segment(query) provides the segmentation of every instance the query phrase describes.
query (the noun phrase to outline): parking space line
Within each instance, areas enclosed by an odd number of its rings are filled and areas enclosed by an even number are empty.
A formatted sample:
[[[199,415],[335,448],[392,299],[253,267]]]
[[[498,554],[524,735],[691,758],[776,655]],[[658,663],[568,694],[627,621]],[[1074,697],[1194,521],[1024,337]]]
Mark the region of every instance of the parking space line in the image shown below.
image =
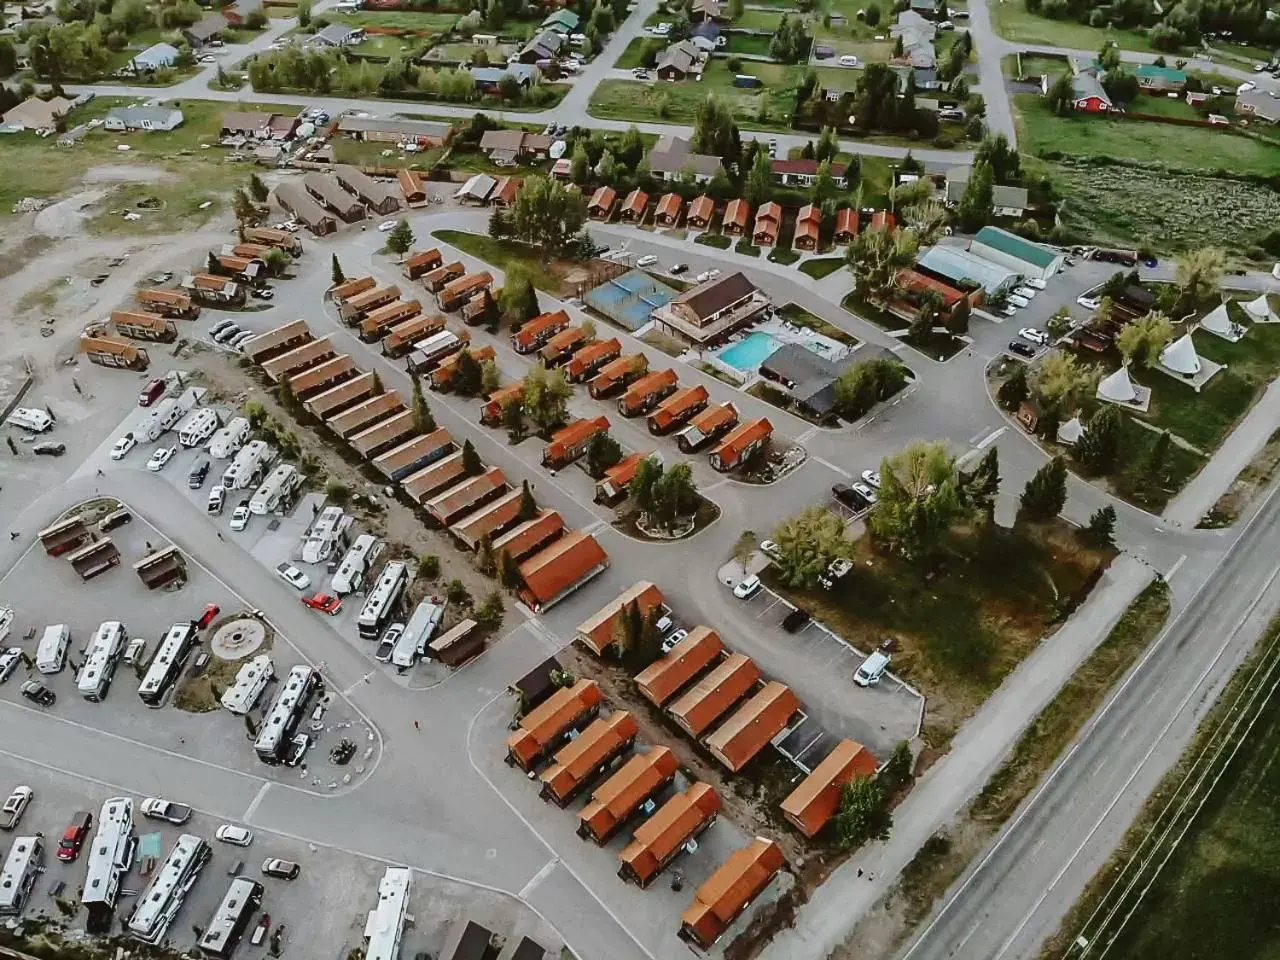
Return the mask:
[[[518,894],[520,899],[526,900],[532,892],[561,862],[560,858],[556,856],[546,863],[521,889]]]
[[[852,479],[852,474],[843,468],[821,457],[813,456],[811,459],[848,479]]]
[[[254,814],[272,785],[269,781],[263,783],[261,787],[243,814],[241,820],[247,822]]]

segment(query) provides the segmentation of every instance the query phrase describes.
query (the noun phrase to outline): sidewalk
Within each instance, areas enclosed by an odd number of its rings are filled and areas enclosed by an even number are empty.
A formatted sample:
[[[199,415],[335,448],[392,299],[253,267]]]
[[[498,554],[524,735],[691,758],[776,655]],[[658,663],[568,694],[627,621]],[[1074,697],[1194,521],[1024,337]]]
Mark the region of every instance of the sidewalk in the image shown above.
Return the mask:
[[[940,828],[949,823],[982,788],[1024,730],[1108,632],[1152,576],[1151,568],[1126,554],[1115,560],[1088,600],[1057,633],[1051,635],[1014,672],[956,736],[951,751],[927,772],[894,814],[895,825],[889,840],[867,846],[837,869],[800,911],[792,927],[778,934],[761,955],[764,960],[821,960],[831,954],[847,937],[862,917],[890,890],[922,845]]]

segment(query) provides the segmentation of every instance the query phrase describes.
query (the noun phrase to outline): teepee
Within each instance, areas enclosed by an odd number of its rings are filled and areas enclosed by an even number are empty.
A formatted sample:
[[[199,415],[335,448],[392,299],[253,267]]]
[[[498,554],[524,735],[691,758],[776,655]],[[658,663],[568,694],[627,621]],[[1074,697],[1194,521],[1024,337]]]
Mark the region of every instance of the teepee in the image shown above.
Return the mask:
[[[1248,315],[1262,322],[1276,322],[1279,318],[1271,310],[1267,294],[1263,293],[1257,299],[1241,304]]]
[[[1138,393],[1128,373],[1127,366],[1122,366],[1099,383],[1096,394],[1098,398],[1116,403],[1135,403],[1138,399]]]
[[[1084,427],[1079,416],[1075,416],[1060,425],[1055,438],[1061,443],[1067,445],[1073,445],[1077,442],[1084,431]]]
[[[1200,326],[1208,331],[1230,340],[1237,340],[1243,335],[1244,330],[1230,319],[1226,304],[1222,303],[1207,314],[1200,322]]]
[[[1192,377],[1201,372],[1201,362],[1193,344],[1191,334],[1187,333],[1183,336],[1165,348],[1160,357],[1160,364],[1168,370],[1186,377]]]

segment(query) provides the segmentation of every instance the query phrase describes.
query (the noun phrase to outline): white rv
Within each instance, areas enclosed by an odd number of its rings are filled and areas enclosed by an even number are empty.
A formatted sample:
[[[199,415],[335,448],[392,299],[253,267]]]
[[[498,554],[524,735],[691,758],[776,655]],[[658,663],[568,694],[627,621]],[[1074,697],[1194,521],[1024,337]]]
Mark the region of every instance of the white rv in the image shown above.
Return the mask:
[[[392,655],[391,662],[398,667],[411,667],[419,653],[419,648],[424,649],[441,621],[444,613],[444,603],[441,598],[433,597],[418,605],[396,643]]]
[[[300,557],[304,563],[315,564],[328,562],[333,555],[343,532],[351,523],[353,518],[347,517],[341,507],[333,506],[323,509],[304,540]]]
[[[36,665],[39,672],[49,674],[60,672],[65,665],[68,647],[70,642],[70,632],[66,623],[46,626],[37,648]]]
[[[55,420],[44,410],[33,408],[19,408],[13,410],[9,415],[6,422],[14,426],[36,433],[42,433],[52,428]]]
[[[374,564],[381,551],[381,543],[378,538],[370,534],[363,534],[358,537],[344,555],[331,582],[331,589],[338,597],[352,593],[362,587],[368,571]]]
[[[262,474],[277,457],[277,451],[263,440],[256,440],[250,442],[240,449],[231,463],[224,472],[221,485],[228,490],[246,489],[257,483]]]
[[[219,418],[216,411],[206,407],[191,412],[180,422],[177,428],[179,440],[184,447],[191,448],[200,446],[210,439],[219,426]]]
[[[247,440],[250,430],[249,421],[243,417],[234,417],[227,424],[215,432],[210,441],[208,451],[211,457],[218,459],[227,459],[237,452]]]
[[[302,476],[293,465],[285,463],[276,467],[257,489],[250,500],[249,510],[252,515],[263,515],[275,511],[288,496],[302,484]]]
[[[85,652],[85,658],[77,677],[77,690],[90,702],[99,702],[105,698],[118,664],[128,640],[126,624],[116,621],[109,621],[101,624]]]
[[[258,655],[241,666],[233,686],[222,695],[221,702],[224,708],[235,715],[246,715],[256,704],[268,683],[275,676],[273,662],[268,655]]]
[[[183,416],[183,410],[177,398],[170,397],[164,399],[157,405],[140,431],[148,442],[159,439],[162,435],[180,422]]]

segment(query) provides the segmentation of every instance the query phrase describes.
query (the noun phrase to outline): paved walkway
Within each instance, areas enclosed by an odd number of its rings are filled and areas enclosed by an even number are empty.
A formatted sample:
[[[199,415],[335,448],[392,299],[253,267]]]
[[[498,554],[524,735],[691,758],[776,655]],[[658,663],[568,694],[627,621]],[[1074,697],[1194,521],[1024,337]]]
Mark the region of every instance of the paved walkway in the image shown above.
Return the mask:
[[[1280,380],[1272,382],[1264,394],[1195,478],[1169,503],[1162,516],[1166,521],[1193,528],[1230,486],[1236,477],[1263,447],[1271,435],[1280,425]]]
[[[889,840],[870,845],[841,865],[815,893],[792,927],[777,936],[761,955],[766,960],[828,957],[848,936],[858,922],[897,882],[897,877],[928,838],[952,820],[982,788],[1021,733],[1110,630],[1133,599],[1153,577],[1150,567],[1124,554],[1114,562],[1090,598],[1057,633],[1050,637],[1015,671],[956,736],[951,751],[925,774],[894,814],[895,826]]]

